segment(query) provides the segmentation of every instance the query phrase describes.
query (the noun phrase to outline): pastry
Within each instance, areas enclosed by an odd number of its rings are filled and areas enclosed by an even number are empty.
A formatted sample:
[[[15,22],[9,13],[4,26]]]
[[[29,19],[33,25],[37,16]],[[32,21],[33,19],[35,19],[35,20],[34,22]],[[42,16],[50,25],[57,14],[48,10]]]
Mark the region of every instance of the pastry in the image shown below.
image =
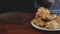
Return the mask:
[[[50,11],[46,8],[41,7],[43,8],[38,8],[38,12],[36,12],[36,15],[40,16],[41,18],[46,19],[49,15],[50,17]]]
[[[39,12],[43,12],[41,11],[48,13],[50,13],[50,10],[46,8],[42,7],[40,9],[39,7],[37,11]]]
[[[49,29],[56,29],[60,28],[60,16],[58,16],[55,14],[51,14],[49,9],[42,7],[37,9],[39,10],[37,11],[34,19],[33,18],[33,23],[38,26],[43,27]]]
[[[59,15],[56,19],[56,20],[60,25],[60,17]]]
[[[56,20],[51,20],[53,21],[48,22],[44,25],[46,25],[46,28],[51,29],[56,29],[60,27],[59,22],[58,24]]]
[[[56,18],[58,16],[55,14],[51,14],[50,17],[49,15],[47,19],[52,20]]]
[[[42,26],[42,28],[45,24],[45,22],[41,20],[39,22],[37,19],[33,19],[34,24],[36,24],[38,26]]]

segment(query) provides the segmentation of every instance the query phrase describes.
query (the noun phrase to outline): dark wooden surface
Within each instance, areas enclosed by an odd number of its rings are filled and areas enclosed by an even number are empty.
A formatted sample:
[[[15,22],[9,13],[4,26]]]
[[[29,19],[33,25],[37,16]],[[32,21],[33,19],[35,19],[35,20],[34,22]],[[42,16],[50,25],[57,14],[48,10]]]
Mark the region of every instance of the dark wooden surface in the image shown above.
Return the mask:
[[[31,26],[31,21],[34,17],[35,16],[34,13],[29,13],[28,15],[30,16],[29,19],[20,24],[21,23],[16,24],[12,24],[2,23],[1,21],[0,26],[0,34],[60,34],[60,31],[56,32],[50,32],[39,30],[36,29]],[[27,17],[28,17],[28,16],[27,15]]]

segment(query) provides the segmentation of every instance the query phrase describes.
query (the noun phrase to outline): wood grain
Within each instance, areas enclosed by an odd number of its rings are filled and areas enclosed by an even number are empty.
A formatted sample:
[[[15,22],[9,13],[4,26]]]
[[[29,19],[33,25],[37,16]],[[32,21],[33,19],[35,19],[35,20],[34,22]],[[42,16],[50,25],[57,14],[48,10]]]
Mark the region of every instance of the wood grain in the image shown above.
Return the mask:
[[[2,23],[1,21],[0,25],[0,34],[60,34],[60,32],[48,32],[40,30],[38,30],[31,26],[31,24],[30,24],[32,19],[33,19],[35,15],[32,13],[27,14],[30,16],[28,20],[25,21],[21,24],[17,23],[19,24],[14,24],[16,23],[12,24]]]

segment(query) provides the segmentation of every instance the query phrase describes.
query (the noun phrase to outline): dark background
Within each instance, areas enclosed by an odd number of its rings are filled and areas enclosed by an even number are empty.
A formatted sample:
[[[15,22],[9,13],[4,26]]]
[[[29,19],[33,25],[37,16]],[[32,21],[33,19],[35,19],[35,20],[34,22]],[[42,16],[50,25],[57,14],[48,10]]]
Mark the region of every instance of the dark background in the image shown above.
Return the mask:
[[[12,11],[16,11],[25,12],[34,12],[33,9],[34,11],[33,2],[34,4],[34,0],[0,0],[0,13]]]

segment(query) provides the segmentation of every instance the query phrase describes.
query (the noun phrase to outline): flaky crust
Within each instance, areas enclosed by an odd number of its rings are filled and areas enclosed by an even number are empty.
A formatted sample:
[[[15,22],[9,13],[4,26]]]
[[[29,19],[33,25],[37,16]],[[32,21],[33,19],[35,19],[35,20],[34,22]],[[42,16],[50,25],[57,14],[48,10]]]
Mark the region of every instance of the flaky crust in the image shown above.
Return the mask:
[[[60,27],[59,22],[58,24],[56,20],[52,20],[52,21],[46,23],[46,28],[51,29],[56,29]]]
[[[56,19],[56,20],[60,25],[60,17],[59,15]]]
[[[39,25],[37,26],[42,26],[42,28],[45,24],[45,22],[41,20],[39,22],[37,19],[33,19],[34,24]]]
[[[56,14],[50,14],[52,15],[48,16],[48,19],[51,20],[55,19],[57,16]]]

